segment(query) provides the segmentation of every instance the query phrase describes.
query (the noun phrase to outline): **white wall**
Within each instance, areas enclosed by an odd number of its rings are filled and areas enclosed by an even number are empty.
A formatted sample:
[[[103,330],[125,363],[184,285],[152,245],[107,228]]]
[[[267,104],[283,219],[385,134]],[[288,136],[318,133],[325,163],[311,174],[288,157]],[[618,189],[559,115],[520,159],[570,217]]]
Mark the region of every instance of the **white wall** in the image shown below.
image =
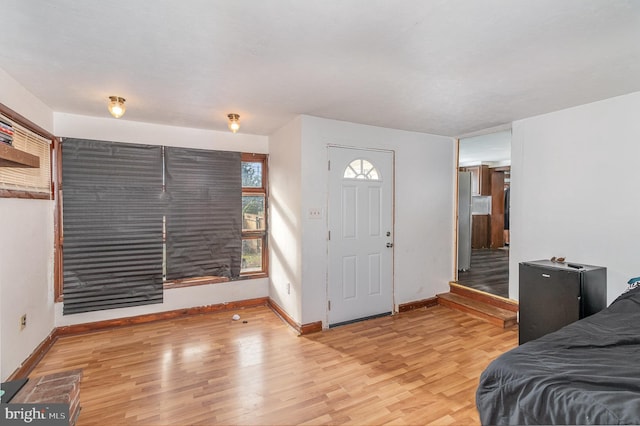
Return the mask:
[[[86,116],[55,112],[54,117],[54,123],[55,135],[61,137],[80,138],[119,142],[127,142],[154,145],[159,145],[229,151],[260,153],[268,153],[268,138],[264,136],[199,129],[160,125],[112,118],[105,113],[106,118]]]
[[[438,293],[448,291],[448,282],[453,279],[454,204],[456,164],[454,140],[446,137],[382,128],[307,116],[302,116],[301,204],[298,212],[302,226],[302,317],[300,321],[304,324],[322,320],[326,327],[327,273],[327,222],[310,219],[301,214],[310,208],[323,207],[326,216],[328,189],[327,146],[331,144],[354,147],[395,150],[395,218],[394,295],[396,305],[433,297]]]
[[[640,198],[638,194],[640,147],[640,92],[514,122],[512,140],[511,201],[510,298],[518,299],[518,264],[522,261],[564,256],[570,261],[607,267],[608,303],[625,289],[627,279],[640,275],[640,265],[638,261],[638,246],[640,239]]]
[[[270,297],[287,312],[292,319],[302,325],[302,273],[301,269],[302,235],[301,202],[302,191],[301,170],[302,161],[301,154],[301,117],[298,117],[269,137],[269,223]],[[290,289],[286,291],[289,283]]]
[[[54,326],[52,279],[53,239],[53,202],[46,200],[27,200],[0,198],[0,379],[5,380],[51,332]],[[53,129],[53,112],[0,68],[0,102],[48,131]],[[20,332],[19,317],[27,313],[27,327]]]
[[[168,126],[122,120],[84,116],[62,113],[54,113],[54,129],[57,136],[155,145],[176,146],[203,149],[239,151],[243,152],[268,153],[268,138],[263,136]],[[112,319],[166,311],[189,307],[209,305],[269,296],[268,279],[245,280],[192,287],[171,289],[164,292],[164,300],[162,304],[157,304],[68,315],[62,315],[62,303],[57,303],[55,310],[55,325],[60,326]]]
[[[0,247],[0,255],[1,323],[0,327],[2,355],[1,361],[2,379],[6,379],[50,333],[54,327],[53,294],[52,278],[53,274],[53,202],[46,200],[14,199],[0,199],[0,233],[2,240]],[[27,327],[20,331],[19,319],[23,314],[27,314]]]
[[[164,290],[163,303],[125,308],[113,309],[69,315],[63,315],[63,303],[55,303],[55,327],[113,319],[123,318],[193,307],[212,305],[268,296],[268,282],[266,278],[258,279],[234,281],[230,282]]]
[[[49,132],[53,132],[53,111],[46,105],[20,84],[2,69],[0,67],[0,102],[20,114]]]

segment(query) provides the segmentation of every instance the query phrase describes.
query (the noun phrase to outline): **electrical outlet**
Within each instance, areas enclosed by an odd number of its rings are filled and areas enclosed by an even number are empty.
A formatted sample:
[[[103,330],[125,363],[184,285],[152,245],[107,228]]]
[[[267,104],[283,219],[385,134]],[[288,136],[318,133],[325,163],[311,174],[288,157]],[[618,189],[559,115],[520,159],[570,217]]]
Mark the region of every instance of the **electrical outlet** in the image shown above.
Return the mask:
[[[20,330],[22,330],[26,327],[27,323],[27,316],[25,312],[20,318]]]
[[[290,285],[291,287],[290,283],[287,283],[287,288],[286,286],[287,292],[287,294],[290,294]]]

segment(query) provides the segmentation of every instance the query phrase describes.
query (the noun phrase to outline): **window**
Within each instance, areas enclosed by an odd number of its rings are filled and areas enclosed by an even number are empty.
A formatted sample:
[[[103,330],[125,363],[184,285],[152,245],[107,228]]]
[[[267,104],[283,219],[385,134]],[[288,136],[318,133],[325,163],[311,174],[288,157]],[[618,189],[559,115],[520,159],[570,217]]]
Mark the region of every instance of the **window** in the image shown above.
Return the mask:
[[[379,175],[377,170],[368,160],[362,159],[356,159],[351,162],[345,169],[343,176],[343,178],[348,179],[380,180]]]
[[[62,178],[66,194],[61,199],[58,227],[65,234],[65,252],[62,256],[62,237],[58,246],[60,251],[56,258],[56,300],[65,299],[65,313],[69,313],[158,302],[163,299],[157,289],[200,285],[239,279],[263,277],[267,275],[267,155],[80,140],[66,139],[61,145]],[[130,282],[140,282],[140,291],[118,297],[120,306],[110,302],[119,291],[131,293]],[[93,291],[91,298],[96,301],[89,307],[87,291]],[[131,264],[131,273],[118,269]],[[139,242],[142,255],[133,251]],[[120,230],[127,231],[120,237],[114,238]],[[73,307],[74,299],[78,299],[80,305]],[[121,276],[119,284],[112,278]],[[114,228],[103,232],[107,225]],[[106,223],[113,218],[112,226]]]
[[[266,243],[267,227],[267,156],[263,154],[242,154],[242,244],[241,275],[267,274],[267,247]]]
[[[51,164],[50,157],[51,151],[50,144],[53,137],[47,133],[42,131],[38,133],[32,131],[30,127],[22,126],[18,120],[13,120],[8,117],[9,111],[7,115],[0,114],[0,147],[3,153],[0,157],[0,190],[0,196],[10,198],[27,198],[50,199],[52,194],[51,181]],[[16,161],[22,161],[26,159],[26,163],[40,164],[36,167],[24,167],[13,162],[14,156]],[[40,135],[46,133],[46,137]],[[24,123],[28,126],[31,123]]]

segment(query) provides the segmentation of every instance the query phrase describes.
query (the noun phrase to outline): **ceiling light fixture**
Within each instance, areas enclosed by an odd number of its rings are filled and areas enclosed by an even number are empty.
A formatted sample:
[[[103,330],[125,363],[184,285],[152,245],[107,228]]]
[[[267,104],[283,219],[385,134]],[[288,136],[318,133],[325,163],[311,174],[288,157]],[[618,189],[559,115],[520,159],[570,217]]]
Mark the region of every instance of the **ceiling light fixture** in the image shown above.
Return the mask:
[[[229,115],[228,113],[228,126],[230,130],[234,133],[235,133],[239,130],[240,126],[239,120],[240,116],[239,115],[234,113],[230,113]]]
[[[109,100],[108,109],[112,116],[116,118],[119,118],[124,115],[125,111],[126,111],[125,100],[124,98],[116,96],[109,96]]]

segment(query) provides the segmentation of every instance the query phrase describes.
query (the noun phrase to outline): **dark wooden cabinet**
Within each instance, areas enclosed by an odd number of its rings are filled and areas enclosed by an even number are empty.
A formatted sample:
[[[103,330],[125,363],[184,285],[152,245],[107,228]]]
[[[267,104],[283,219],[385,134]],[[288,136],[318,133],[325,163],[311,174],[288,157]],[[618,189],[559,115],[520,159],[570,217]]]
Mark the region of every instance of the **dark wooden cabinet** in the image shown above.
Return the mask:
[[[479,249],[488,248],[490,244],[490,234],[489,230],[490,226],[490,215],[472,215],[472,238],[471,245],[472,249]]]
[[[519,263],[519,343],[523,344],[557,330],[575,321],[598,312],[606,307],[606,268],[598,266],[571,264],[580,268],[570,267],[568,263],[556,263],[546,260]]]
[[[479,165],[477,166],[460,167],[460,171],[467,171],[471,173],[471,185],[472,195],[491,195],[491,173],[489,167],[486,165]]]
[[[500,248],[504,246],[504,219],[505,205],[504,172],[500,171],[491,171],[491,198],[490,235],[490,248]]]
[[[495,249],[504,247],[506,238],[505,231],[505,190],[509,185],[510,166],[504,166],[492,168],[486,165],[460,167],[458,171],[471,173],[471,192],[475,201],[477,196],[491,196],[491,209],[486,211],[475,211],[472,220],[472,248],[476,249],[485,248]]]

